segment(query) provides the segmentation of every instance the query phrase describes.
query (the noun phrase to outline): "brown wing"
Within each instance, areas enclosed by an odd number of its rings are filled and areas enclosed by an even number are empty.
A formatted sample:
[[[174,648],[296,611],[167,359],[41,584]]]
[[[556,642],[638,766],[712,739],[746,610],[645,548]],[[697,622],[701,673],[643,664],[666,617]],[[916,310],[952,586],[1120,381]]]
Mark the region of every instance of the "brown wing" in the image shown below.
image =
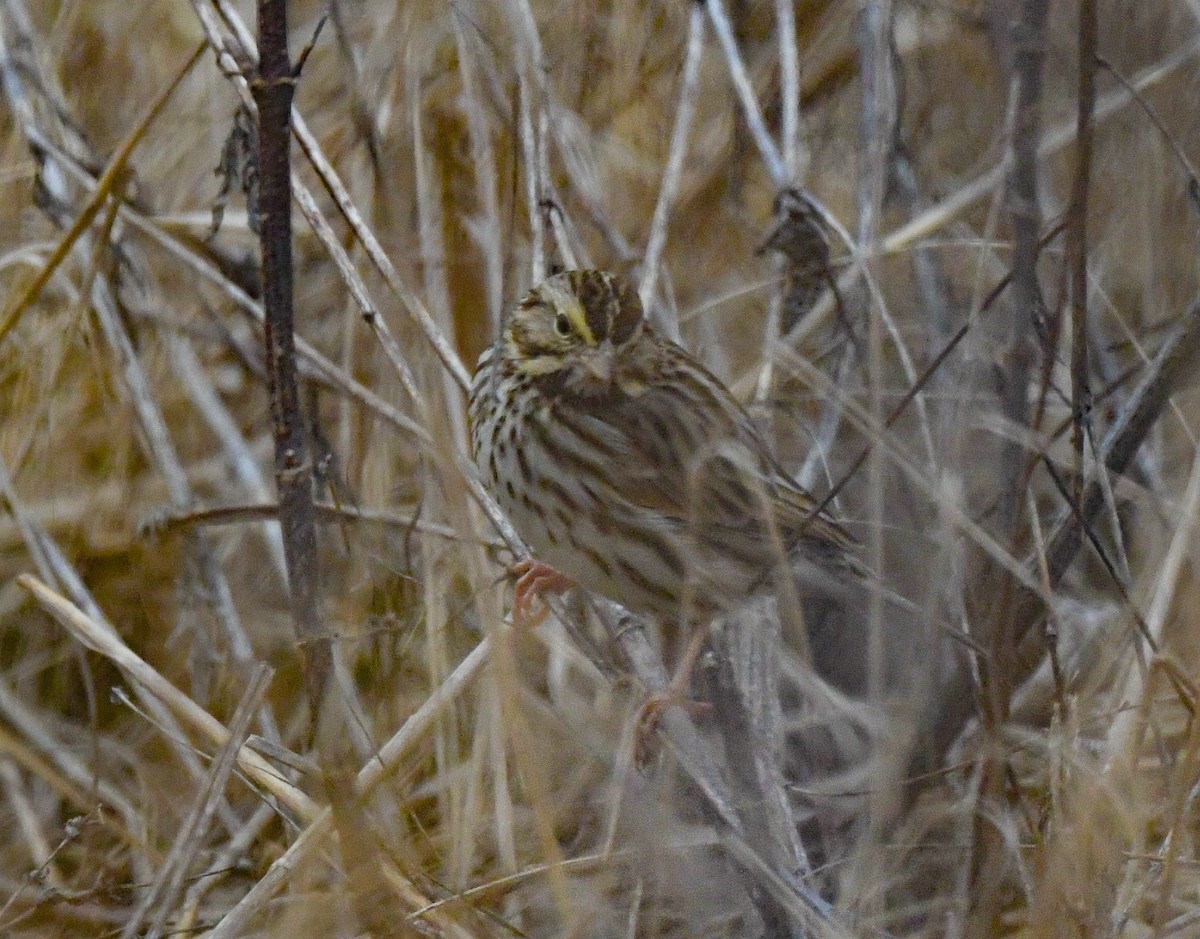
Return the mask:
[[[815,513],[820,503],[810,493],[781,474],[778,490],[777,517],[780,529],[788,533],[785,537],[791,544],[806,543],[814,545],[826,545],[830,550],[841,553],[851,552],[857,543],[846,530],[824,511]]]
[[[612,433],[611,443],[621,455],[613,485],[621,497],[642,512],[659,517],[663,524],[689,533],[714,547],[727,548],[741,554],[747,564],[767,564],[775,553],[766,520],[773,511],[776,530],[787,550],[803,542],[834,555],[851,547],[852,539],[825,514],[813,516],[816,501],[777,469],[744,409],[716,377],[678,345],[650,336],[644,346],[620,368],[613,394],[592,404],[592,411]]]

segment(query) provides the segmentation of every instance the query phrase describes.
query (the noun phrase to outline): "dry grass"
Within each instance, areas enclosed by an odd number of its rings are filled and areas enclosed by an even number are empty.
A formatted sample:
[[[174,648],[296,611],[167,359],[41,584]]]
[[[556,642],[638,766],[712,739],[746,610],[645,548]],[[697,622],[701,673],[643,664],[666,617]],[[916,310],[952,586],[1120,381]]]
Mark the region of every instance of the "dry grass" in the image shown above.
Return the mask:
[[[251,3],[0,1],[0,217],[0,934],[26,936],[143,935],[732,936],[762,935],[766,893],[817,936],[1200,936],[1200,740],[1194,527],[1200,495],[1191,360],[1122,474],[1073,453],[1071,278],[1064,238],[1050,238],[1038,259],[1014,244],[1005,173],[1036,172],[1044,236],[1068,209],[1076,170],[1077,5],[1051,5],[1037,160],[1023,165],[1014,148],[1012,3],[801,1],[794,6],[798,44],[780,43],[780,2],[726,0],[732,45],[723,47],[703,6],[633,2],[337,3],[299,82],[296,108],[362,217],[355,232],[307,152],[293,150],[296,172],[333,235],[323,239],[296,213],[297,323],[324,498],[347,512],[321,516],[321,610],[335,644],[338,688],[314,725],[304,699],[272,503],[271,434],[257,323],[257,246],[237,181],[218,235],[208,238],[219,161],[239,104],[237,55],[219,66],[206,42],[231,43],[234,9],[253,24]],[[746,821],[750,861],[695,788],[716,737],[675,715],[664,756],[643,773],[631,766],[629,647],[573,643],[555,616],[529,636],[506,628],[505,548],[462,473],[463,389],[431,337],[470,367],[511,302],[551,264],[654,272],[658,316],[758,409],[787,463],[822,493],[872,444],[837,505],[915,615],[873,613],[813,649],[871,690],[835,706],[804,669],[790,629],[776,768],[814,872]],[[1200,3],[1099,3],[1096,130],[1087,210],[1088,320],[1095,446],[1134,409],[1171,331],[1197,331],[1196,108]],[[760,252],[780,186],[801,184],[850,235],[833,241],[844,309],[827,294],[783,343],[771,341],[783,287],[778,259]],[[1067,485],[1103,483],[1094,534],[1060,579],[1044,558],[1066,506],[1047,466]],[[890,428],[882,421],[965,322],[966,335]],[[1018,303],[1021,273],[1038,277],[1049,313],[1042,329]],[[322,5],[292,3],[293,55],[311,36]],[[1055,681],[1037,613],[1048,600],[1062,675]],[[832,908],[804,915],[802,889],[820,891]],[[695,114],[672,165],[677,114]],[[1011,269],[1018,287],[983,303]],[[764,869],[792,879],[772,894]],[[947,634],[968,632],[978,656]]]

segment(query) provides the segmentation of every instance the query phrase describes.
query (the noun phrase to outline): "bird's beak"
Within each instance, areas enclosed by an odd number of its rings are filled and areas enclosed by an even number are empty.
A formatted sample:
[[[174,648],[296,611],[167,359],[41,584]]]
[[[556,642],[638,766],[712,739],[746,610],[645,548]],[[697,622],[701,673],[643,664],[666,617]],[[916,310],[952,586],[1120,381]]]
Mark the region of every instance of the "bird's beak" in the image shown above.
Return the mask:
[[[587,357],[584,367],[588,375],[599,382],[606,384],[611,382],[614,368],[615,350],[610,340],[607,339]]]

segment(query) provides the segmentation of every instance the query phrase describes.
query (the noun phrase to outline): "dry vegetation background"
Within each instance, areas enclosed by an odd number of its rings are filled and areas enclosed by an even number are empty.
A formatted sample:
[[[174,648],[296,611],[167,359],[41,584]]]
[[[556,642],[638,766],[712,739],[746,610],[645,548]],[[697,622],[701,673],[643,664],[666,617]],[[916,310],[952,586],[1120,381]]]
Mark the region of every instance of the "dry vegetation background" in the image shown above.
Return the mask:
[[[296,302],[305,404],[323,503],[319,606],[334,641],[335,685],[317,722],[306,707],[273,502],[271,430],[258,324],[257,246],[245,197],[248,120],[237,118],[254,6],[222,0],[2,0],[0,33],[0,935],[525,936],[1200,936],[1195,521],[1200,488],[1194,421],[1200,3],[1099,3],[1093,142],[1076,147],[1080,3],[725,0],[725,4],[499,0],[334,2],[297,87],[306,143],[292,157],[322,232],[296,213]],[[852,700],[817,692],[797,646],[781,659],[789,684],[766,789],[791,816],[776,842],[712,819],[688,753],[722,751],[711,729],[692,740],[676,714],[663,755],[642,772],[631,764],[630,716],[643,691],[602,630],[580,647],[553,617],[528,636],[506,629],[508,553],[463,478],[463,390],[430,336],[471,366],[506,308],[552,265],[609,266],[642,280],[662,322],[727,380],[777,434],[781,458],[822,494],[873,444],[836,506],[915,615],[870,617],[861,656],[828,640],[865,692]],[[797,271],[763,246],[783,187],[801,187],[828,212],[840,305],[828,290],[782,343],[775,339]],[[1045,7],[1043,87],[1034,89],[1012,25]],[[293,56],[310,40],[324,5],[291,3]],[[1083,549],[1073,550],[1068,497],[1094,496]],[[1085,374],[1095,396],[1076,457],[1070,416]],[[955,336],[960,340],[890,428],[882,422]],[[209,234],[223,166],[235,166],[219,233]],[[1101,467],[1120,434],[1133,447],[1120,473]],[[359,214],[338,210],[331,172]],[[1072,189],[1090,152],[1086,201]]]

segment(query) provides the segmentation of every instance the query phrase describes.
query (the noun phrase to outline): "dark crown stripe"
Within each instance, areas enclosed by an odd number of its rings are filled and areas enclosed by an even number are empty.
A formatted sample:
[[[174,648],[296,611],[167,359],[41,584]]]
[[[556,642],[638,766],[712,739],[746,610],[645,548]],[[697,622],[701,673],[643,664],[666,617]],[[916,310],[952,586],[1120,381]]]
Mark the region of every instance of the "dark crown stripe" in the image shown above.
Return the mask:
[[[571,286],[581,305],[589,328],[598,343],[609,337],[615,303],[615,296],[607,274],[599,271],[576,271]]]
[[[596,270],[571,271],[563,275],[567,287],[579,301],[589,328],[598,343],[610,338],[615,344],[622,344],[632,337],[643,316],[643,312],[638,294],[630,285],[611,273]]]
[[[610,334],[614,343],[623,344],[630,339],[643,319],[644,313],[637,290],[623,281],[613,278],[614,297],[614,313]]]

